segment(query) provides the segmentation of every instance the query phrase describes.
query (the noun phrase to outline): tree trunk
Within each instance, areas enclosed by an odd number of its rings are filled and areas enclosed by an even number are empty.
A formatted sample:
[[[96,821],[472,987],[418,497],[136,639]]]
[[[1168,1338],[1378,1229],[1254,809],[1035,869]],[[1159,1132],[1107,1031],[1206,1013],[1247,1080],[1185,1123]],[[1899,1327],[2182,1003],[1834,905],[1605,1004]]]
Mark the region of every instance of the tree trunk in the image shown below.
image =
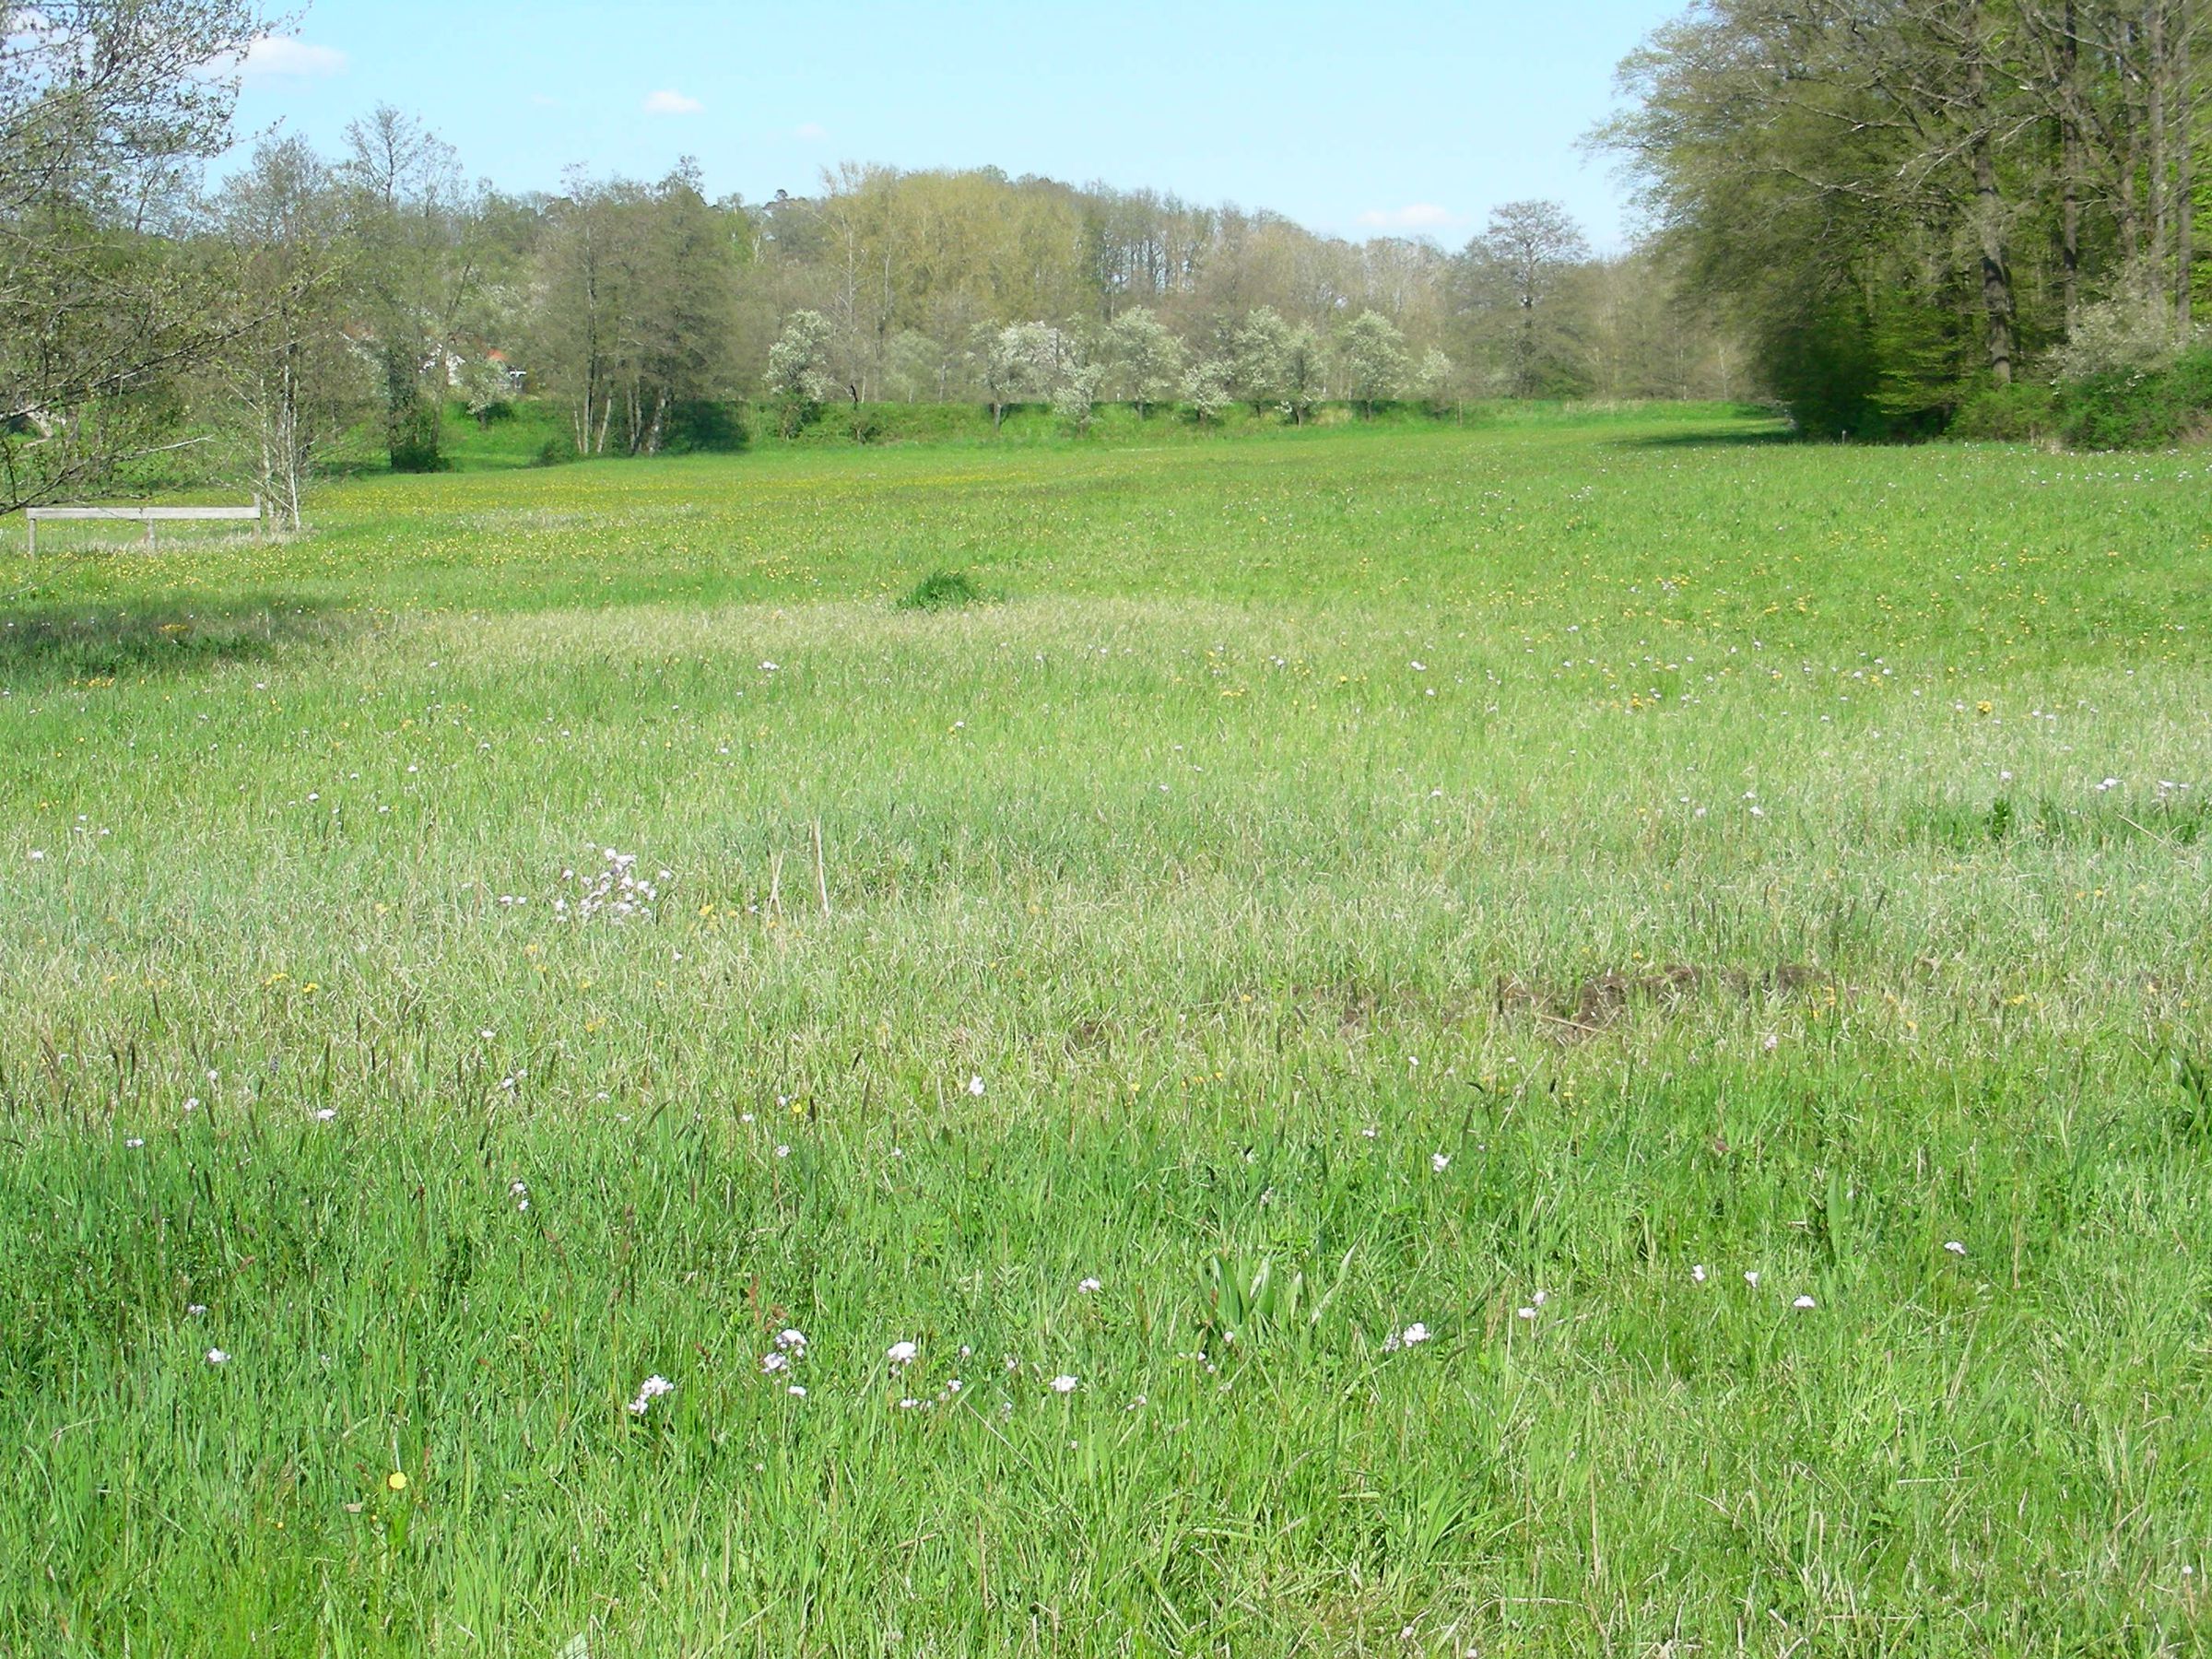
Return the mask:
[[[2136,55],[2137,27],[2132,19],[2122,26],[2119,57],[2121,88],[2113,118],[2119,138],[2119,199],[2115,206],[2124,260],[2131,266],[2138,265],[2144,251],[2143,223],[2138,196],[2137,177],[2143,164],[2140,122],[2136,118],[2141,73]]]
[[[2149,152],[2147,200],[2151,223],[2151,257],[2153,269],[2162,280],[2171,252],[2171,164],[2167,100],[2170,76],[2166,28],[2166,0],[2149,0],[2146,7],[2145,34]]]
[[[1991,374],[1999,384],[2008,383],[2012,378],[2014,303],[2004,244],[2003,205],[1996,176],[1990,114],[1986,94],[1986,64],[1978,41],[1970,75],[1971,114],[1976,124],[1971,145],[1976,227],[1980,244],[1981,284],[1987,325],[1987,351]]]
[[[2175,234],[2177,268],[2175,305],[2178,328],[2184,338],[2193,323],[2194,251],[2194,115],[2197,104],[2193,71],[2193,18],[2185,12],[2174,47],[2177,158]]]
[[[2079,302],[2082,138],[2077,101],[2079,96],[2077,6],[2074,0],[2068,0],[2064,10],[2064,34],[2060,47],[2063,81],[2061,255],[2065,324],[2070,337],[2079,318]]]

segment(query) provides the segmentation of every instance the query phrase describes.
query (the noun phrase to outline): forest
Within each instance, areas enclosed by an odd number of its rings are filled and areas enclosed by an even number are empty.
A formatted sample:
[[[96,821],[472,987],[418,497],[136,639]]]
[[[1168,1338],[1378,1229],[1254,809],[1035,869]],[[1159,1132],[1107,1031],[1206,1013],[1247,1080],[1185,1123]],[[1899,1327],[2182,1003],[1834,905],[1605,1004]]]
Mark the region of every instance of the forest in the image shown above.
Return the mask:
[[[2078,436],[2110,441],[2180,435],[2172,429],[2129,432],[2125,418],[2161,413],[2139,382],[2183,368],[2163,414],[2202,425],[2212,393],[2212,367],[2191,352],[2204,344],[2197,312],[2206,273],[2195,219],[2211,200],[2205,124],[2212,9],[2204,0],[1705,0],[1657,32],[1621,69],[1629,108],[1595,138],[1641,180],[1655,235],[1688,290],[1713,303],[1745,342],[1764,389],[1787,406],[1802,429],[1828,435],[1927,433],[1959,419],[1989,435],[2017,435],[2071,401]]]

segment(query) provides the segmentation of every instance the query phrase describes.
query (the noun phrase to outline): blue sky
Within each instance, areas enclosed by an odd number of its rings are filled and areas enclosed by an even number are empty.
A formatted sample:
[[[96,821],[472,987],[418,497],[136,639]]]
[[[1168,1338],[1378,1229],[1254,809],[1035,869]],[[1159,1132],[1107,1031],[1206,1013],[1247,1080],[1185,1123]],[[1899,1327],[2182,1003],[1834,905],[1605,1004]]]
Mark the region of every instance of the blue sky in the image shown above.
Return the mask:
[[[1192,201],[1269,207],[1333,235],[1414,232],[1456,246],[1496,202],[1536,195],[1562,199],[1604,247],[1624,240],[1623,194],[1606,161],[1579,155],[1575,141],[1612,108],[1616,63],[1687,0],[1573,0],[1564,5],[1371,0],[1364,4],[708,4],[687,0],[496,5],[469,0],[316,0],[283,36],[264,41],[249,58],[241,130],[284,127],[335,151],[346,122],[385,100],[420,115],[460,151],[466,170],[512,190],[555,187],[565,166],[654,178],[686,153],[698,157],[712,194],[808,193],[825,167],[848,159],[912,168],[974,165],[1172,192]]]

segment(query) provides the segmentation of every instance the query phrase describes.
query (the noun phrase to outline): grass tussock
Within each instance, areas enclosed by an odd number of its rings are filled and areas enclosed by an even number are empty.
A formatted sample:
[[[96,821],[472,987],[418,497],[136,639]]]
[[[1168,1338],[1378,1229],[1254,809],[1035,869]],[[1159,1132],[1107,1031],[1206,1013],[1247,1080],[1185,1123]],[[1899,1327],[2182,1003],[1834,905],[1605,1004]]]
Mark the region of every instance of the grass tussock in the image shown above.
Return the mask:
[[[982,603],[987,597],[965,573],[959,571],[936,571],[924,578],[898,600],[898,609],[912,612],[930,612],[963,608]]]

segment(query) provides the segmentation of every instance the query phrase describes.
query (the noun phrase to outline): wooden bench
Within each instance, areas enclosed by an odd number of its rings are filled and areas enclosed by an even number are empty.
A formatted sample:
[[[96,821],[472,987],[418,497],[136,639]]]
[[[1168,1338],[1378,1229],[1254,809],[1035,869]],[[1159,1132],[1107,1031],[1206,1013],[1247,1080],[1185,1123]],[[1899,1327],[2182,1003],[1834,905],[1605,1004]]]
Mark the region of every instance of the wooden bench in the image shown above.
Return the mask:
[[[26,509],[29,553],[35,554],[38,524],[42,521],[109,521],[144,523],[146,545],[150,548],[156,545],[156,524],[161,522],[229,521],[259,521],[263,515],[259,502],[246,506],[122,507],[39,507]]]

